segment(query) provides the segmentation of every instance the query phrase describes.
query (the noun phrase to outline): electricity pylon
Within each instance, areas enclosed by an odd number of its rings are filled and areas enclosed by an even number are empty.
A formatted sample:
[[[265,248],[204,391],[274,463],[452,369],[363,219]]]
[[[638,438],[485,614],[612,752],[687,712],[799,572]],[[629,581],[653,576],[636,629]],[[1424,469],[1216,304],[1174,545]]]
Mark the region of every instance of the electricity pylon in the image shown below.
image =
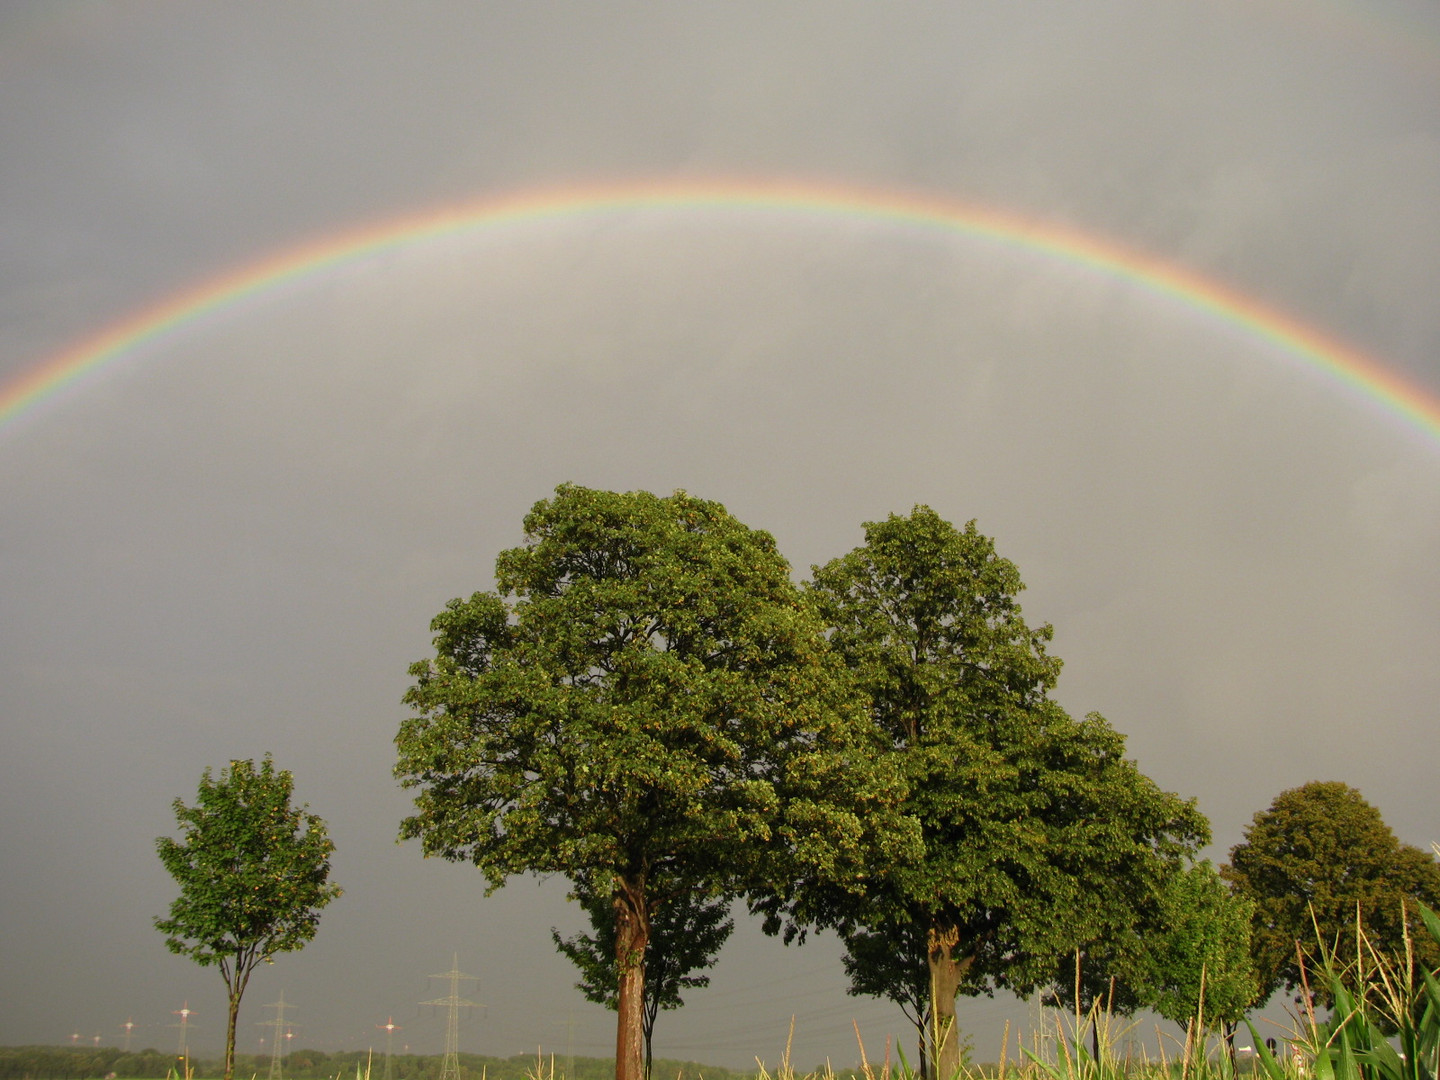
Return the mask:
[[[574,1031],[577,1023],[571,1010],[564,1024],[567,1031],[567,1048],[565,1080],[574,1080]]]
[[[124,1030],[123,1047],[124,1052],[129,1053],[131,1049],[132,1036],[135,1025],[132,1018],[127,1018],[127,1021],[121,1026]]]
[[[1054,1042],[1056,1035],[1055,1026],[1058,1021],[1058,1011],[1049,1006],[1042,991],[1036,990],[1029,999],[1029,1017],[1032,1036],[1033,1053],[1037,1062],[1042,1065],[1052,1064],[1054,1060],[1053,1055],[1055,1051]]]
[[[172,1014],[181,1017],[178,1025],[171,1025],[179,1028],[179,1040],[177,1052],[179,1058],[183,1059],[182,1074],[188,1069],[189,1062],[188,1055],[188,1032],[189,1018],[194,1012],[188,1008],[188,999],[180,1010],[172,1011]]]
[[[476,979],[476,977],[463,974],[458,970],[458,952],[452,956],[452,969],[447,973],[428,976],[450,980],[450,994],[446,997],[420,1002],[424,1005],[448,1007],[448,1016],[445,1054],[439,1080],[460,1080],[458,1060],[458,1023],[459,1009],[463,1007],[480,1007],[479,1003],[460,998],[458,991],[460,979]]]
[[[283,989],[279,1001],[264,1007],[276,1009],[276,1018],[260,1022],[259,1026],[273,1027],[271,1060],[267,1080],[282,1080],[282,1045],[290,1033],[285,1018],[285,1009],[294,1007],[285,1002]]]
[[[392,1066],[393,1032],[401,1027],[393,1023],[393,1016],[389,1016],[385,1025],[375,1025],[380,1029],[386,1031],[387,1035],[384,1075],[383,1080],[392,1080]]]

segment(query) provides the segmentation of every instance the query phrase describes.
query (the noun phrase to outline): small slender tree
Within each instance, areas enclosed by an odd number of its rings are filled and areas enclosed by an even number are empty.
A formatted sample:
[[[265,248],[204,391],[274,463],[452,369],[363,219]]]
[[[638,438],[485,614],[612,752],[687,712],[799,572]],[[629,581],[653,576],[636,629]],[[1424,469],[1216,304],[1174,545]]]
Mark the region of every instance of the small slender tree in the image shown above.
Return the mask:
[[[721,948],[734,929],[729,900],[695,891],[677,890],[673,899],[654,911],[644,958],[645,972],[642,1016],[646,1077],[651,1076],[653,1060],[653,1033],[659,1011],[683,1007],[682,991],[709,986],[709,976],[692,973],[713,966]],[[591,922],[591,933],[580,932],[565,939],[552,926],[551,935],[558,950],[580,969],[581,981],[575,985],[591,1001],[617,1011],[618,1005],[615,938],[616,930],[610,888],[585,882],[576,885],[575,896]]]
[[[1258,985],[1250,952],[1250,923],[1254,910],[1253,901],[1230,890],[1209,861],[1202,861],[1171,877],[1163,893],[1161,925],[1145,941],[1142,979],[1150,1008],[1185,1029],[1187,1053],[1203,1052],[1205,1030],[1220,1024],[1230,1033],[1257,997]]]
[[[279,953],[298,950],[316,935],[320,911],[342,892],[328,880],[333,844],[322,819],[290,805],[294,779],[289,771],[275,769],[268,754],[257,771],[253,760],[234,760],[216,780],[208,767],[201,777],[196,804],[188,807],[179,797],[172,803],[182,838],[159,837],[156,844],[160,860],[180,886],[180,894],[170,906],[170,918],[153,920],[172,952],[190,957],[202,966],[219,966],[229,997],[223,1078],[233,1080],[237,1020],[241,999],[255,966]]]
[[[841,960],[850,981],[848,994],[887,998],[899,1006],[917,1031],[917,1076],[929,1076],[929,1062],[933,1056],[931,1014],[931,994],[927,931],[925,924],[911,921],[876,932],[859,925],[842,927],[841,936],[847,950]]]
[[[1102,1030],[1112,1017],[1128,1016],[1145,1007],[1142,958],[1146,936],[1157,929],[1158,912],[1152,917],[1130,926],[1116,926],[1109,929],[1106,937],[1085,943],[1061,958],[1053,983],[1042,992],[1045,1002],[1081,1019],[1082,1025],[1089,1025],[1092,1059],[1098,1061],[1102,1053]]]

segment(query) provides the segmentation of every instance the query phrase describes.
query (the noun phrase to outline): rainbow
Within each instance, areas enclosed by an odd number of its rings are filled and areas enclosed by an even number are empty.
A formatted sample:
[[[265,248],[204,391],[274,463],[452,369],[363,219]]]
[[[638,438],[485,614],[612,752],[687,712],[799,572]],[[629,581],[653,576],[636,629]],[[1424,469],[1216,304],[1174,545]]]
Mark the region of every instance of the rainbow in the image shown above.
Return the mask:
[[[420,212],[321,237],[189,288],[119,321],[0,385],[0,431],[18,416],[145,346],[246,300],[262,297],[352,261],[433,239],[549,220],[603,217],[608,214],[665,209],[691,211],[778,211],[817,218],[857,218],[890,225],[940,230],[967,238],[984,239],[1131,282],[1145,290],[1212,316],[1278,348],[1342,388],[1349,388],[1440,445],[1440,398],[1389,370],[1375,359],[1221,283],[1135,249],[1061,225],[938,197],[823,184],[758,181],[690,182],[670,180],[523,192]]]

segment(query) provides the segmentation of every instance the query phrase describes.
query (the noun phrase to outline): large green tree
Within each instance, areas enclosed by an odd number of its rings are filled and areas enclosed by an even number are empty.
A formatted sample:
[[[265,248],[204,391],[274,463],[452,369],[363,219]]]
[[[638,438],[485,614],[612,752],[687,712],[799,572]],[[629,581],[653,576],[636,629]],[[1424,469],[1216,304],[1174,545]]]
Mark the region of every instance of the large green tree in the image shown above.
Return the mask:
[[[665,890],[673,898],[653,912],[644,959],[645,976],[642,1015],[646,1078],[652,1074],[654,1028],[659,1012],[683,1007],[682,991],[709,986],[709,977],[693,973],[713,966],[720,949],[735,927],[729,915],[731,903],[724,897],[707,896],[698,890]],[[562,937],[552,926],[551,936],[558,950],[580,969],[581,979],[577,986],[588,1000],[618,1010],[618,973],[616,967],[616,925],[608,882],[600,888],[587,881],[576,885],[575,896],[590,920],[591,932]]]
[[[860,889],[868,851],[905,845],[907,823],[883,812],[900,791],[866,741],[874,738],[771,536],[741,524],[719,505],[685,495],[621,494],[563,485],[525,517],[525,545],[503,552],[496,561],[497,591],[452,601],[433,623],[435,656],[410,668],[416,682],[405,698],[416,712],[399,730],[397,776],[416,791],[415,814],[402,823],[401,837],[421,839],[424,854],[473,862],[496,889],[512,874],[558,873],[580,882],[607,883],[615,928],[618,1080],[639,1080],[642,1071],[645,958],[655,914],[686,889],[728,896],[762,880],[841,882],[841,891]]]
[[[1191,803],[1160,790],[1124,757],[1124,740],[1097,713],[1075,721],[1050,697],[1061,663],[1045,651],[1052,629],[1026,625],[1015,596],[1023,588],[1018,571],[971,522],[962,531],[921,505],[910,515],[865,524],[866,545],[815,570],[808,592],[866,703],[889,758],[907,785],[906,811],[922,830],[923,856],[876,866],[862,903],[824,891],[761,899],[772,929],[782,920],[836,925],[844,936],[858,927],[901,943],[922,931],[926,944],[934,1065],[940,1080],[950,1080],[961,1064],[954,999],[1004,986],[1023,992],[1052,979],[1057,959],[1134,917],[1132,897],[1153,895],[1175,863],[1209,838],[1206,822]]]
[[[1403,961],[1407,925],[1415,948],[1414,961],[1433,969],[1440,961],[1440,952],[1421,930],[1414,901],[1440,906],[1440,864],[1434,855],[1399,841],[1378,812],[1356,789],[1338,781],[1313,782],[1280,793],[1268,809],[1257,814],[1221,871],[1238,892],[1253,902],[1251,945],[1261,1002],[1278,989],[1303,990],[1304,982],[1297,945],[1312,976],[1328,953],[1342,969],[1355,962],[1357,919],[1377,950]],[[1330,1004],[1324,979],[1308,978],[1309,986],[1323,1004]]]
[[[201,778],[196,803],[189,807],[178,797],[172,805],[182,836],[157,838],[159,859],[180,886],[180,894],[171,905],[169,918],[154,920],[172,952],[188,956],[203,966],[218,966],[228,990],[228,1008],[224,1079],[233,1077],[236,1027],[241,999],[255,966],[279,953],[298,950],[316,935],[320,911],[342,892],[328,880],[333,849],[324,821],[301,806],[292,808],[293,778],[289,771],[276,770],[268,754],[257,770],[253,760],[233,760],[217,779],[207,767]]]

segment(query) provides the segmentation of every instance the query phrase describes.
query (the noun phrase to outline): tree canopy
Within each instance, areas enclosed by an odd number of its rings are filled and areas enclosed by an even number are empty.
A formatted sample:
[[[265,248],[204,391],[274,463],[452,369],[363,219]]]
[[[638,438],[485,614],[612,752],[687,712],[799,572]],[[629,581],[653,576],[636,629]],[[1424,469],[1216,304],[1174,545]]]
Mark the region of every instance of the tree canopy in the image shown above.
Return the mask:
[[[186,806],[179,797],[172,803],[182,838],[157,838],[159,859],[180,886],[180,895],[171,903],[169,919],[154,919],[171,952],[189,956],[202,966],[219,966],[229,995],[224,1080],[233,1076],[236,1025],[241,999],[254,967],[278,953],[298,950],[316,935],[320,911],[342,892],[328,880],[333,845],[323,821],[304,807],[292,807],[293,777],[289,771],[275,769],[268,754],[257,771],[253,760],[235,760],[216,780],[208,767],[201,777],[195,806]]]
[[[1256,999],[1257,986],[1250,954],[1250,921],[1254,906],[1248,898],[1231,892],[1209,861],[1202,861],[1170,877],[1162,894],[1161,926],[1146,936],[1144,981],[1147,985],[1147,1004],[1163,1017],[1186,1028],[1192,1035],[1190,1045],[1197,1045],[1199,1033],[1192,1025],[1198,1020],[1202,1028],[1216,1023],[1237,1024]]]
[[[1415,947],[1414,962],[1434,969],[1440,962],[1440,949],[1420,930],[1415,900],[1433,907],[1440,903],[1440,864],[1434,855],[1399,841],[1378,812],[1356,789],[1337,781],[1313,782],[1280,793],[1268,809],[1257,814],[1220,872],[1254,905],[1251,942],[1261,1002],[1278,989],[1300,990],[1304,986],[1297,944],[1312,974],[1329,954],[1341,969],[1355,961],[1357,920],[1375,948],[1393,957],[1404,958],[1407,925]],[[1325,980],[1309,979],[1310,987],[1325,1004],[1330,1004]]]
[[[1029,628],[1014,597],[1024,587],[1014,564],[1000,556],[972,522],[959,530],[923,505],[910,514],[865,524],[865,545],[814,571],[808,593],[859,691],[908,794],[905,809],[921,830],[924,851],[919,858],[890,859],[875,867],[862,901],[823,890],[760,899],[772,930],[778,923],[835,925],[853,940],[857,929],[892,939],[898,949],[921,930],[926,944],[935,1065],[941,1080],[949,1080],[960,1064],[959,1035],[954,1029],[954,998],[1007,986],[1023,992],[1052,978],[1058,958],[1134,917],[1132,897],[1153,895],[1176,863],[1208,839],[1208,825],[1191,802],[1162,791],[1124,757],[1124,740],[1096,713],[1075,721],[1050,696],[1061,666],[1046,650],[1051,627]]]
[[[609,898],[616,926],[617,1080],[640,1077],[645,956],[654,915],[684,887],[726,896],[762,880],[827,880],[859,888],[868,850],[908,834],[906,823],[883,812],[901,793],[864,743],[873,737],[770,535],[744,526],[719,505],[684,494],[616,493],[563,485],[526,515],[524,545],[501,553],[496,562],[497,591],[451,601],[433,623],[435,656],[410,667],[415,683],[405,697],[415,714],[399,728],[396,775],[418,794],[400,836],[420,839],[425,854],[475,863],[495,889],[513,874],[560,873]]]

